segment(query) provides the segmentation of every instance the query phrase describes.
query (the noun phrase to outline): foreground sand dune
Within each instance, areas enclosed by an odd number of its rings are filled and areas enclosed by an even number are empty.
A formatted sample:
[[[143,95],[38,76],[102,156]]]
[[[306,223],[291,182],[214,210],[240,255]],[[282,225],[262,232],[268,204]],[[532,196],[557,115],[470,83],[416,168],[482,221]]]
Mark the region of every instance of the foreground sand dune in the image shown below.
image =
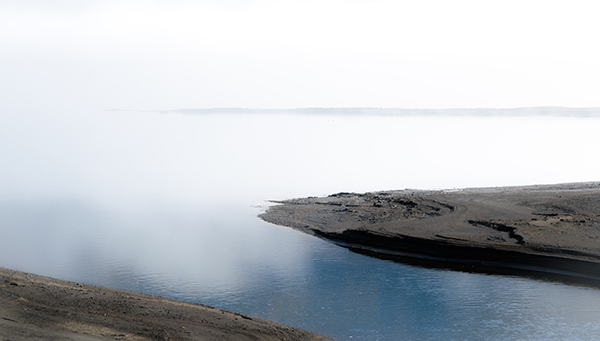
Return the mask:
[[[389,191],[360,194],[354,193],[340,193],[321,198],[313,197],[281,201],[259,216],[265,221],[298,229],[324,238],[358,252],[403,261],[420,261],[437,266],[460,267],[467,269],[478,268],[494,272],[511,269],[520,274],[542,274],[600,283],[600,183],[575,183],[569,184],[426,191],[414,190]]]
[[[150,295],[127,291],[111,289],[50,278],[16,271],[0,267],[0,340],[324,340],[334,340],[328,337],[284,326],[268,320],[239,314],[207,306],[183,302]]]

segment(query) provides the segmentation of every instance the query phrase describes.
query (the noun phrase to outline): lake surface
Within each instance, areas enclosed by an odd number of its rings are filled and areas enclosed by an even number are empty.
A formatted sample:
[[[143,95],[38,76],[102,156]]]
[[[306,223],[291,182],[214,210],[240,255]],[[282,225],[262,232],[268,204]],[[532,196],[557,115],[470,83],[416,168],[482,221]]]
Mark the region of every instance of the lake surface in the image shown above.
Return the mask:
[[[595,151],[600,143],[600,120],[579,118],[366,117],[282,115],[192,115],[125,112],[13,113],[0,128],[0,173],[0,266],[70,280],[149,293],[210,305],[326,334],[342,340],[429,340],[444,339],[537,340],[600,339],[600,290],[515,277],[477,274],[417,267],[366,257],[296,231],[262,222],[256,217],[270,199],[406,188],[424,189],[536,184],[598,180],[600,165]]]

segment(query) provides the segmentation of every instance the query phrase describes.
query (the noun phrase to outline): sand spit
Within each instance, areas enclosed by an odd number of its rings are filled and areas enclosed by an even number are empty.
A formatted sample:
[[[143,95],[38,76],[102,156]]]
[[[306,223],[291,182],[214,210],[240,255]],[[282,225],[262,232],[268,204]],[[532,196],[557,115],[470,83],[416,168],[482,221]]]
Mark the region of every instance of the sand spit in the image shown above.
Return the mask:
[[[543,275],[561,279],[590,282],[594,285],[600,284],[600,182],[566,184],[428,191],[414,190],[384,191],[361,194],[353,193],[339,193],[328,196],[286,200],[270,208],[259,217],[268,222],[294,228],[326,239],[357,252],[400,261],[425,263],[438,267],[456,267],[467,270],[498,273],[511,269],[510,273],[521,275]]]
[[[203,305],[188,303],[140,293],[106,288],[66,281],[15,271],[0,267],[0,340],[334,340],[328,337],[284,326],[268,320],[239,314]]]

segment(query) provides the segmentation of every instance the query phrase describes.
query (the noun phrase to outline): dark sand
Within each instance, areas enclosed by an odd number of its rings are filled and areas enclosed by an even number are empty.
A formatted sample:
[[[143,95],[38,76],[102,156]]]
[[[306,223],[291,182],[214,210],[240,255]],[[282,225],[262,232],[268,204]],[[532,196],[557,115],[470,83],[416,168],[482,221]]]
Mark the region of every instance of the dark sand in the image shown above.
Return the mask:
[[[416,262],[438,267],[456,267],[467,270],[500,273],[510,269],[508,273],[520,275],[545,276],[551,279],[574,281],[584,281],[593,285],[600,283],[600,183],[575,183],[569,184],[428,191],[414,190],[387,191],[361,194],[351,193],[337,193],[329,196],[287,200],[269,208],[260,218],[269,222],[294,228],[326,239],[357,252],[405,262]]]
[[[0,267],[0,340],[215,340],[334,340],[328,337],[284,326],[268,320],[239,314],[203,305],[188,303],[140,293],[111,289],[50,278],[11,270]]]

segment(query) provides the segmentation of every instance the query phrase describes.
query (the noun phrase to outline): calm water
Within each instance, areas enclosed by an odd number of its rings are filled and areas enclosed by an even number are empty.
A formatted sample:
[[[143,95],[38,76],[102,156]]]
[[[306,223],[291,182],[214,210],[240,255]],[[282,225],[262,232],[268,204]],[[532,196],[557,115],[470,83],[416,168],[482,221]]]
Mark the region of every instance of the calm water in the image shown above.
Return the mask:
[[[378,117],[240,116],[199,116],[93,112],[87,114],[15,115],[0,130],[1,184],[0,213],[0,262],[2,266],[70,280],[149,293],[203,303],[330,335],[340,340],[526,339],[531,340],[600,339],[600,290],[519,278],[420,268],[362,256],[298,232],[262,222],[256,218],[266,200],[349,191],[368,191],[398,188],[440,188],[526,184],[595,180],[600,168],[594,152],[599,143],[600,121],[591,119],[405,118]]]

